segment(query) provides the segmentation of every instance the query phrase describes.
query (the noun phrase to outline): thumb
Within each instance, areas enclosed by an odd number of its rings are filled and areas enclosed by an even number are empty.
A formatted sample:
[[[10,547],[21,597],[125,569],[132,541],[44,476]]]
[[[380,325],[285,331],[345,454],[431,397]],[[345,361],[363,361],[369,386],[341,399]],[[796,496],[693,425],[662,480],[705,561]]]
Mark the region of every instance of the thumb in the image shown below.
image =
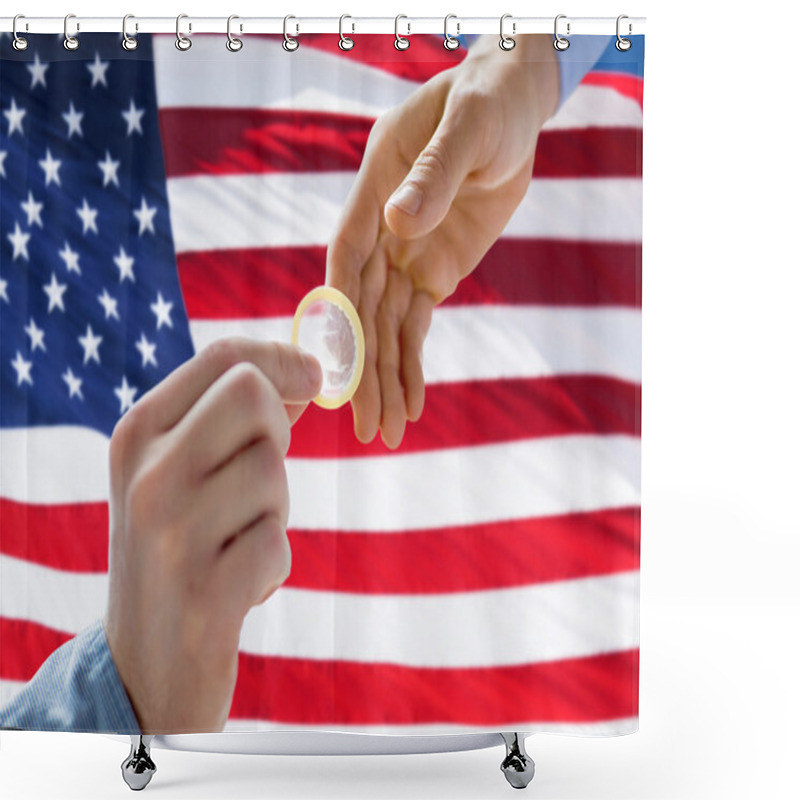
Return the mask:
[[[431,139],[421,152],[403,181],[387,201],[384,212],[387,225],[394,234],[403,239],[412,239],[425,235],[437,227],[445,217],[464,180],[476,168],[480,152],[481,131],[462,119],[462,124],[457,125],[457,113],[446,111]]]

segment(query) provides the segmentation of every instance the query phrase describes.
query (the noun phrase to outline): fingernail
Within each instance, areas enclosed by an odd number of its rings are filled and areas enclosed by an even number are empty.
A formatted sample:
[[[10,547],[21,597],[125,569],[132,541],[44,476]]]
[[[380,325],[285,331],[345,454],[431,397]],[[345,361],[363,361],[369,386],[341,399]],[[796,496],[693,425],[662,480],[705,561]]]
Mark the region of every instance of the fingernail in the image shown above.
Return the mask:
[[[411,216],[416,215],[422,203],[422,193],[416,185],[412,183],[405,183],[389,198],[388,203],[398,208]]]

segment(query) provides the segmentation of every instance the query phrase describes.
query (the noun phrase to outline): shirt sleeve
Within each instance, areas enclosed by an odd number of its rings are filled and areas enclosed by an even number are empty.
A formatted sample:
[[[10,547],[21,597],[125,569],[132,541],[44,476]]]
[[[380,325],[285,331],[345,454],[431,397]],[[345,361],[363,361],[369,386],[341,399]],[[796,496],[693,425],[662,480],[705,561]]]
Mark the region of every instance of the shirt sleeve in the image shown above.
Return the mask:
[[[0,728],[45,731],[141,734],[138,721],[112,658],[101,619],[97,621],[53,652],[29,682],[4,706],[0,708]]]
[[[583,78],[599,60],[609,44],[615,40],[615,36],[581,35],[569,37],[570,46],[564,51],[556,50],[557,60],[559,64],[559,98],[558,107],[559,109],[580,83]],[[456,37],[468,47],[482,34],[470,34]]]

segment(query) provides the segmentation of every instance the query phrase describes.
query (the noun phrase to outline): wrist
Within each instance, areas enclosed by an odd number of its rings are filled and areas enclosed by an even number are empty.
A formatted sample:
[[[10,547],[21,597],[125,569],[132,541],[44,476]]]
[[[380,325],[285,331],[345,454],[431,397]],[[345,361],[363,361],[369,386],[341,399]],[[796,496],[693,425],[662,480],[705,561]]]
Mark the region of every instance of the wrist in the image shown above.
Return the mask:
[[[486,34],[476,40],[469,50],[465,61],[483,69],[489,66],[502,71],[502,79],[520,101],[529,103],[536,109],[541,125],[554,115],[558,107],[560,93],[559,66],[551,36],[539,34],[526,34],[515,36],[516,46],[508,52],[499,47],[497,36]]]

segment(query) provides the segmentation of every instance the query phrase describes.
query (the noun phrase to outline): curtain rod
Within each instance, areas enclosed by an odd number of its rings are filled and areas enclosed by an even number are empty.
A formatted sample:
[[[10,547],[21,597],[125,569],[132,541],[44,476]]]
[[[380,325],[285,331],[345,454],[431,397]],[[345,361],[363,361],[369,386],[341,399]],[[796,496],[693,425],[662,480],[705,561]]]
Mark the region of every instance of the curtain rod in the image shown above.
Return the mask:
[[[572,17],[561,15],[558,31],[561,36],[578,35],[614,35],[617,31],[617,17]],[[449,35],[500,33],[500,17],[454,17],[447,22]],[[288,23],[287,32],[293,36],[305,33],[321,33],[340,34],[340,17],[309,17],[296,15]],[[357,17],[347,15],[342,24],[343,34],[374,33],[395,34],[395,17]],[[284,17],[253,17],[241,16],[232,23],[232,31],[237,34],[284,34]],[[84,33],[122,32],[122,17],[84,17],[76,15],[69,18],[69,35]],[[555,17],[522,17],[506,16],[504,30],[507,35],[526,34],[553,34]],[[404,36],[419,34],[444,34],[444,17],[407,17],[398,19],[398,32]],[[128,19],[127,30],[130,35],[138,33],[176,33],[176,17],[134,17]],[[181,32],[185,35],[193,33],[227,33],[228,17],[199,17],[188,15],[181,18]],[[17,33],[64,33],[65,17],[20,17],[17,24]],[[620,34],[624,36],[644,34],[645,17],[626,17],[621,22]],[[13,28],[13,17],[0,17],[0,33],[11,32]]]

